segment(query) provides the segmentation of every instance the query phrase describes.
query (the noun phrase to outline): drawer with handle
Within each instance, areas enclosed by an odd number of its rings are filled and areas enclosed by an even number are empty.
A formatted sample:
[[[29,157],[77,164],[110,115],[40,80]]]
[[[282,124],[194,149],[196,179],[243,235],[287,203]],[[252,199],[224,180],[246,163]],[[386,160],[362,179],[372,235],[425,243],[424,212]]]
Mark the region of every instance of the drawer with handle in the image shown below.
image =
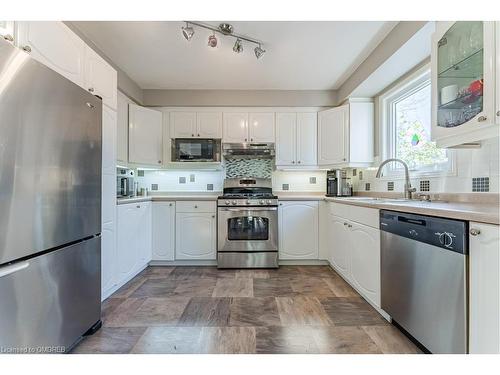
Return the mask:
[[[176,201],[176,212],[192,213],[193,212],[216,213],[216,201]]]

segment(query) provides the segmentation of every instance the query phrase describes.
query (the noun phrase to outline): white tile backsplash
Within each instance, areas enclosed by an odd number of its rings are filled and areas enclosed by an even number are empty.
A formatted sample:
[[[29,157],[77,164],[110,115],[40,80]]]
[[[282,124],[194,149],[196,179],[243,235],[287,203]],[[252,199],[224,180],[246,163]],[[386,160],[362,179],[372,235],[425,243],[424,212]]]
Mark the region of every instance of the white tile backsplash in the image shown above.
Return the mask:
[[[455,149],[456,157],[456,175],[444,175],[433,177],[411,178],[411,185],[418,188],[420,180],[430,180],[430,192],[446,192],[453,193],[472,192],[472,177],[490,177],[490,192],[499,192],[499,177],[500,173],[499,152],[499,138],[497,137],[482,142],[481,148],[475,149]],[[363,180],[358,182],[358,177],[352,177],[355,191],[365,191],[365,183],[371,183],[370,191],[387,191],[387,179],[379,179],[375,178],[376,168],[363,169]],[[404,179],[394,179],[394,191],[399,192],[403,191]]]
[[[288,191],[307,192],[326,192],[326,171],[302,171],[274,171],[272,175],[273,185],[273,191],[283,191],[283,184],[288,184],[289,187]],[[317,183],[311,183],[311,177],[315,177]]]

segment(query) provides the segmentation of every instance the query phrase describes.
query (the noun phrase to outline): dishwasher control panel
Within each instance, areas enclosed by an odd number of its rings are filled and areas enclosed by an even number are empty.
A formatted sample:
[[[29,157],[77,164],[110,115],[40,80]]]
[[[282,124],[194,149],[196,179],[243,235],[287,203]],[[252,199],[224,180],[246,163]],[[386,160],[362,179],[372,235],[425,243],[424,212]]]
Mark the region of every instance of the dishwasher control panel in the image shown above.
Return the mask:
[[[468,223],[464,221],[421,215],[385,210],[380,210],[380,230],[392,233],[417,241],[429,244],[464,254],[468,253],[467,227]]]

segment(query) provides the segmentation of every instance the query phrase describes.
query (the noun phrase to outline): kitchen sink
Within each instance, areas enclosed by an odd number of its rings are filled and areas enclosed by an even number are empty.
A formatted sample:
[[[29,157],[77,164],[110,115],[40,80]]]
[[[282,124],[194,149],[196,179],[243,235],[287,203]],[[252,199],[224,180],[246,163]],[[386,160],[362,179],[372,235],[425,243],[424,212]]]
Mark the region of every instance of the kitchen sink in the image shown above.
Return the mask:
[[[397,198],[392,198],[370,197],[344,197],[346,198],[341,198],[343,199],[353,201],[371,203],[389,203],[387,204],[393,203],[397,204],[398,203],[406,203],[404,202],[413,203],[429,203],[436,202],[445,203],[445,201],[441,201],[421,200],[417,199]]]

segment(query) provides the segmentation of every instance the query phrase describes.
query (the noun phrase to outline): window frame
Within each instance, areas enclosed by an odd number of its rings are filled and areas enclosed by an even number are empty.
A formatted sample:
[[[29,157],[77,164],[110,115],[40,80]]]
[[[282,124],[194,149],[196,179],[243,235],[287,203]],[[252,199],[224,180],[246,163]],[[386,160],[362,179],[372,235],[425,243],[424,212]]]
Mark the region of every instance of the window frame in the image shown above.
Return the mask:
[[[426,64],[420,68],[379,96],[378,108],[379,114],[378,118],[380,139],[379,143],[380,149],[381,162],[386,159],[396,157],[395,152],[395,128],[394,124],[395,114],[394,108],[396,103],[408,97],[431,82],[431,77],[430,64]],[[447,176],[456,176],[457,172],[456,167],[456,154],[454,150],[446,149],[448,157],[447,169],[434,170],[416,169],[410,169],[410,174],[412,178]],[[401,165],[394,163],[390,163],[384,168],[383,179],[404,179],[404,171]]]

